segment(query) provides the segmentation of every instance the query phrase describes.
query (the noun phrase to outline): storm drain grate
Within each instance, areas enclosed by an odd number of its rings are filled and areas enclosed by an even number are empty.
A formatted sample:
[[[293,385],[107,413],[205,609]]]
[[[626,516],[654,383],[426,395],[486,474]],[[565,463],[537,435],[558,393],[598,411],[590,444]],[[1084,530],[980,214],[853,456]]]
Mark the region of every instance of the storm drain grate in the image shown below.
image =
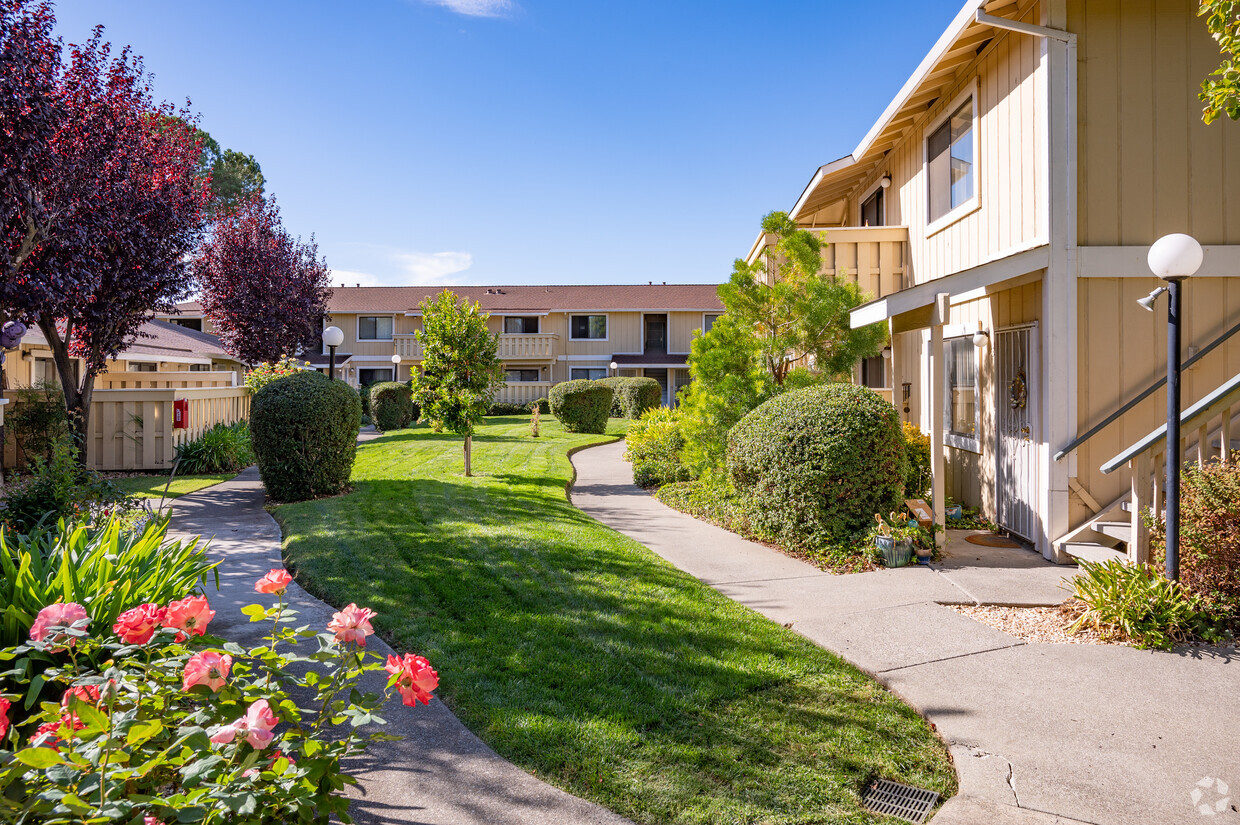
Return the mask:
[[[925,822],[927,816],[939,798],[938,792],[921,789],[884,779],[873,781],[863,794],[862,799],[864,806],[872,811],[897,817],[919,825]]]

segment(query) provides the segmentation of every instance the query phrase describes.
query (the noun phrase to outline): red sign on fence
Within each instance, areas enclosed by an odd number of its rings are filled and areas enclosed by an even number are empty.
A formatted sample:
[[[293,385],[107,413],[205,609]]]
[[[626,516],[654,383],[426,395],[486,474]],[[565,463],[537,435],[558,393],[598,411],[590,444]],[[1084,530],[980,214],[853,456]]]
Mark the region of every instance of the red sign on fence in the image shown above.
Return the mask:
[[[174,429],[183,429],[188,427],[188,420],[189,406],[188,399],[175,399],[173,403],[174,422],[173,423]]]

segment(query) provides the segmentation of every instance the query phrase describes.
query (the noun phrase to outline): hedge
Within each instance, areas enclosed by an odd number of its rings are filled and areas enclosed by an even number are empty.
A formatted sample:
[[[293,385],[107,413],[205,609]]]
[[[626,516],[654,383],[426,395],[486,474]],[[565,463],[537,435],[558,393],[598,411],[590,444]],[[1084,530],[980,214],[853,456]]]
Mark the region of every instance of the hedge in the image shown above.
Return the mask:
[[[486,412],[486,416],[508,416],[529,414],[531,410],[530,406],[511,402],[493,402]]]
[[[551,388],[549,401],[551,413],[560,421],[566,432],[603,434],[606,430],[613,397],[611,388],[597,381],[583,380],[571,380],[557,384]]]
[[[641,418],[648,410],[660,408],[662,400],[662,388],[654,378],[625,378],[614,390],[614,394],[619,401],[622,417],[635,420]]]
[[[316,372],[302,372],[269,383],[253,396],[250,423],[251,441],[261,476],[268,493],[274,500],[296,501],[342,492],[347,486],[356,452],[357,435],[361,418],[361,402],[359,394],[346,384]]]
[[[595,379],[595,383],[606,386],[613,391],[613,398],[609,414],[612,417],[624,417],[619,394],[616,390],[625,382],[631,379],[627,377],[623,377],[613,376],[600,379]]]
[[[368,393],[370,400],[370,414],[377,429],[381,432],[406,428],[417,419],[418,409],[412,400],[410,384],[402,382],[380,382],[370,385]]]
[[[889,513],[900,505],[907,471],[903,435],[896,409],[871,390],[849,384],[832,384],[787,392],[762,404],[739,421],[728,434],[727,468],[735,488],[749,500],[756,527],[774,538],[817,548],[851,540],[869,527],[876,513]]]
[[[531,414],[532,414],[535,408],[539,409],[540,414],[550,414],[550,409],[549,398],[543,397],[530,402],[526,407],[526,411]]]
[[[632,424],[626,432],[626,458],[632,463],[635,483],[643,487],[659,487],[667,484],[691,480],[691,475],[681,460],[681,452],[685,444],[685,439],[680,427],[679,414],[674,410],[657,406]]]

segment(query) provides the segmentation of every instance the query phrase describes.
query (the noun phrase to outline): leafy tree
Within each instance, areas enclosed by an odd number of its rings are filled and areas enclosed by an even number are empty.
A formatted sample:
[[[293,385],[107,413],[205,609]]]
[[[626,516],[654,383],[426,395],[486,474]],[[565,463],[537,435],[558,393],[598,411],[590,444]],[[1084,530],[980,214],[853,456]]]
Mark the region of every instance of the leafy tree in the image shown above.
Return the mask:
[[[199,129],[196,133],[202,147],[202,155],[199,166],[200,172],[205,176],[209,173],[213,197],[209,209],[210,215],[230,214],[257,195],[263,194],[265,181],[260,165],[253,156],[231,149],[222,149],[217,141],[206,131]]]
[[[1220,114],[1225,114],[1233,121],[1240,120],[1240,0],[1201,0],[1198,15],[1206,18],[1207,29],[1219,45],[1223,59],[1219,67],[1203,81],[1199,98],[1205,105],[1203,109],[1203,121],[1208,124],[1214,121]]]
[[[502,362],[498,357],[498,336],[487,329],[488,314],[482,312],[478,302],[472,304],[446,289],[433,299],[427,298],[421,304],[423,327],[416,335],[424,350],[421,373],[413,379],[413,398],[425,417],[464,437],[464,460],[465,476],[471,476],[472,434],[476,425],[483,420],[497,390],[505,384]]]
[[[800,230],[784,212],[772,212],[762,222],[763,232],[777,235],[776,246],[766,249],[753,265],[737,259],[730,281],[720,287],[719,294],[729,316],[742,328],[751,329],[758,343],[760,362],[776,385],[782,388],[787,375],[797,361],[804,358],[819,372],[834,378],[848,374],[858,359],[878,354],[888,337],[881,323],[857,330],[850,329],[849,312],[867,299],[858,287],[847,281],[821,277],[821,243],[811,232]]]
[[[204,314],[214,322],[223,348],[247,364],[273,363],[286,356],[293,356],[318,338],[329,295],[330,272],[324,260],[318,257],[313,235],[308,243],[292,237],[283,227],[276,201],[253,194],[233,212],[219,215],[212,236],[204,242],[193,266]]]
[[[196,172],[200,152],[190,127],[168,123],[170,118],[186,119],[189,113],[153,102],[143,64],[127,48],[114,57],[99,28],[86,44],[71,47],[68,61],[61,62],[61,42],[50,37],[54,19],[47,4],[20,0],[4,0],[0,8],[0,123],[5,124],[0,177],[0,223],[5,234],[0,260],[0,304],[7,314],[37,322],[52,351],[82,461],[95,376],[122,349],[133,342],[152,312],[169,312],[190,292],[186,261],[201,237],[208,186]],[[78,376],[74,359],[81,358],[84,368]]]

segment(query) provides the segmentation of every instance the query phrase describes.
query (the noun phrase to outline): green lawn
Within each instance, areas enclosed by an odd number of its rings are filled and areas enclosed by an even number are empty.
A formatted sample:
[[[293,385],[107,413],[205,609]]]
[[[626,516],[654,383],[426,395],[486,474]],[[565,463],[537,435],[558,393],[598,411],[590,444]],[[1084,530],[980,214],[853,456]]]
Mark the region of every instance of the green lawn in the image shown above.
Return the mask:
[[[119,487],[123,492],[138,498],[159,498],[165,494],[165,485],[168,485],[168,475],[146,475],[111,479],[112,483]],[[235,473],[217,474],[176,476],[168,487],[166,496],[170,499],[188,494],[233,478]]]
[[[956,785],[946,750],[922,719],[860,672],[800,637],[735,603],[570,506],[564,494],[572,475],[568,450],[608,438],[565,434],[549,415],[538,440],[528,438],[528,417],[490,418],[474,438],[474,479],[462,477],[461,439],[419,428],[391,433],[360,446],[349,495],[281,506],[275,514],[284,526],[286,557],[303,584],[336,606],[354,602],[378,610],[377,629],[398,649],[425,653],[441,674],[440,696],[466,724],[502,755],[551,783],[643,823],[844,823],[886,821],[859,809],[859,794],[870,777],[888,777],[951,795]]]

